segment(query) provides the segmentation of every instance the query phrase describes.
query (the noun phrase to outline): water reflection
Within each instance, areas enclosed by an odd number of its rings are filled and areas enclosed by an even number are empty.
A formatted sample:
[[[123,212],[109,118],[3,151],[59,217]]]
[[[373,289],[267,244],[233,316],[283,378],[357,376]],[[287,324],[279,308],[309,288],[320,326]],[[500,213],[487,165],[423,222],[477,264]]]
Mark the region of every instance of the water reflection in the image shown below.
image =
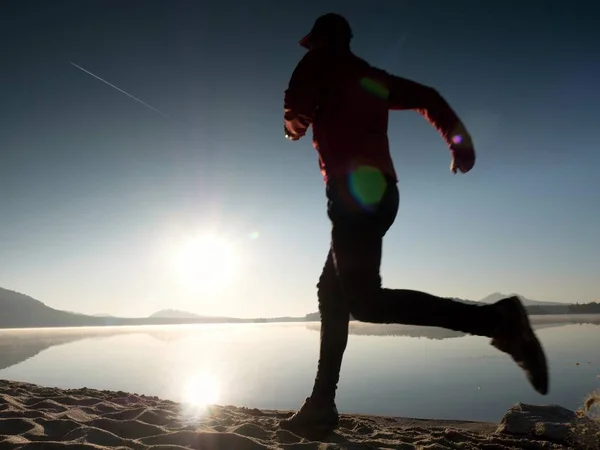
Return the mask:
[[[262,409],[294,409],[311,388],[318,356],[319,323],[241,324],[220,324],[20,330],[0,330],[0,377],[62,388],[88,387],[142,393],[185,403],[186,414],[202,414],[210,404],[230,404]],[[518,401],[533,403],[557,403],[573,409],[579,407],[587,394],[597,387],[600,360],[597,351],[600,329],[600,316],[580,317],[552,317],[545,316],[534,320],[551,362],[552,391],[550,397],[541,397],[530,389],[521,371],[508,357],[490,347],[487,339],[435,328],[364,324],[356,322],[351,323],[351,337],[342,372],[338,406],[341,411],[402,416],[473,420],[498,420],[507,409]]]
[[[0,370],[19,364],[50,348],[89,339],[105,338],[122,335],[142,334],[165,343],[173,342],[187,338],[201,330],[208,331],[225,327],[266,327],[280,325],[276,324],[195,324],[194,325],[105,327],[57,328],[33,329],[0,329]],[[434,340],[454,339],[469,336],[465,333],[433,327],[425,327],[390,324],[386,325],[356,322],[350,322],[349,334],[360,336],[387,336],[419,338]],[[532,316],[531,320],[535,329],[539,330],[560,327],[570,324],[585,324],[600,325],[600,314],[596,315],[560,315]],[[319,322],[287,323],[287,326],[304,325],[307,330],[320,331]]]
[[[178,340],[193,332],[193,328],[182,326],[134,326],[130,327],[94,327],[27,329],[10,329],[0,330],[0,371],[29,359],[50,348],[89,339],[106,338],[119,335],[136,334],[146,334],[160,341],[169,342]]]

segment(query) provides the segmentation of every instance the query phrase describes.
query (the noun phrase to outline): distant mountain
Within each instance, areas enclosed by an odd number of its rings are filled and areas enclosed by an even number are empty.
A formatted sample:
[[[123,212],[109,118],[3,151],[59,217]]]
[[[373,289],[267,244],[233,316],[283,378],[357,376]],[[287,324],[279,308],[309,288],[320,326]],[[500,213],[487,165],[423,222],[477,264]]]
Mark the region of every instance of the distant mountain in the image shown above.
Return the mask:
[[[126,318],[102,315],[94,316],[54,309],[31,297],[11,290],[0,288],[0,328],[28,328],[61,327],[99,326],[150,325],[193,323],[222,322],[227,321],[240,323],[243,319],[234,319],[191,317],[184,318],[170,317]]]
[[[116,317],[103,314],[89,315],[54,309],[31,297],[11,290],[0,288],[0,329],[7,328],[81,327],[86,326],[112,326],[195,324],[208,323],[252,323],[317,321],[321,318],[318,312],[308,314],[304,317],[289,317],[244,319],[236,318],[203,316],[190,312],[167,309],[155,313],[148,317],[142,318],[130,318]],[[551,302],[543,302],[524,299],[525,304],[529,313],[535,315],[564,314],[600,314],[600,303],[574,304]],[[507,296],[499,293],[495,293],[477,302],[466,300],[460,301],[473,304],[490,303]]]
[[[0,328],[54,327],[59,326],[63,327],[74,326],[86,326],[103,325],[105,321],[99,318],[58,310],[49,307],[43,303],[24,294],[0,288]]]
[[[154,313],[149,316],[151,318],[165,318],[192,319],[196,319],[204,317],[197,314],[185,311],[170,309],[164,309]]]
[[[504,294],[496,292],[496,293],[491,294],[480,300],[480,302],[488,304],[494,303],[504,298],[512,296],[518,296],[522,301],[525,306],[562,306],[566,304],[558,302],[553,302],[534,300],[529,299],[519,294],[515,293],[508,294]]]
[[[60,310],[49,307],[40,301],[21,293],[0,288],[0,329],[13,328],[77,327],[90,326],[120,326],[143,325],[164,325],[214,323],[243,323],[289,321],[302,321],[302,318],[243,319],[236,318],[202,316],[192,313],[167,309],[156,313],[149,317],[131,318],[116,317],[103,314],[90,315]]]
[[[41,301],[36,300],[29,296],[13,291],[1,288],[0,289],[0,300],[4,308],[13,308],[19,306],[28,307],[32,307],[45,306]]]

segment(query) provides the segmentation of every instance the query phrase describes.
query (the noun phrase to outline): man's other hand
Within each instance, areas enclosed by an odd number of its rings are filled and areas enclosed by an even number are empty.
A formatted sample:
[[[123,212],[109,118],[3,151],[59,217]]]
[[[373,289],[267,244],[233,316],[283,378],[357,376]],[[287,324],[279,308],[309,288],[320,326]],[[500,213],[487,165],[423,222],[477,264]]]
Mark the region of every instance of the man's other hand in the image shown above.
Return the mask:
[[[459,171],[464,174],[470,171],[474,167],[475,159],[475,153],[473,149],[463,148],[458,149],[451,149],[452,161],[451,160],[450,170],[455,174]]]
[[[299,140],[301,136],[300,135],[296,135],[289,131],[285,125],[284,126],[284,134],[285,138],[291,141],[295,141]]]

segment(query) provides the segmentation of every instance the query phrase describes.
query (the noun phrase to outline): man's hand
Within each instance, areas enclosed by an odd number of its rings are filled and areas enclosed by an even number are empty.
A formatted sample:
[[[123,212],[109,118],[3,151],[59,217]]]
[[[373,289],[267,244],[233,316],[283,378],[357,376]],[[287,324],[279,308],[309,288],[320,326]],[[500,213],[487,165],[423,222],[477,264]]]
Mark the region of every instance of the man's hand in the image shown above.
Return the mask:
[[[285,138],[291,141],[295,141],[299,140],[301,136],[300,135],[296,135],[289,131],[285,125],[284,126],[284,134]]]
[[[471,148],[455,148],[451,150],[452,161],[451,162],[450,169],[455,175],[459,170],[462,174],[469,172],[473,168],[475,161],[475,151]]]

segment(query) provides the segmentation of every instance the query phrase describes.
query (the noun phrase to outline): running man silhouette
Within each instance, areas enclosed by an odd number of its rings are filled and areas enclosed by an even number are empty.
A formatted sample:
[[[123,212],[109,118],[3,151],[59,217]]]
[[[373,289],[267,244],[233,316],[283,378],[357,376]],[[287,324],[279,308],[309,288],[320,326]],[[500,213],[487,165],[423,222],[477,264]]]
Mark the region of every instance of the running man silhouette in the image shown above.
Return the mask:
[[[472,305],[412,290],[386,289],[381,287],[380,268],[383,237],[394,222],[399,206],[396,172],[390,154],[387,134],[389,110],[415,110],[436,128],[450,149],[452,173],[467,173],[474,167],[475,155],[472,140],[464,125],[441,95],[434,89],[376,68],[351,52],[350,43],[353,36],[350,25],[344,17],[331,12],[317,19],[311,31],[298,43],[308,50],[293,72],[284,95],[284,129],[286,138],[294,142],[303,137],[311,125],[313,129],[313,145],[318,153],[320,168],[326,185],[327,213],[331,223],[331,245],[317,288],[321,323],[319,360],[312,394],[295,414],[279,423],[282,428],[297,431],[330,431],[338,426],[339,416],[334,400],[347,341],[350,313],[357,321],[440,327],[491,338],[491,345],[508,354],[522,368],[533,387],[541,394],[548,393],[548,374],[545,354],[531,327],[526,311],[518,297],[510,297],[489,305]]]

